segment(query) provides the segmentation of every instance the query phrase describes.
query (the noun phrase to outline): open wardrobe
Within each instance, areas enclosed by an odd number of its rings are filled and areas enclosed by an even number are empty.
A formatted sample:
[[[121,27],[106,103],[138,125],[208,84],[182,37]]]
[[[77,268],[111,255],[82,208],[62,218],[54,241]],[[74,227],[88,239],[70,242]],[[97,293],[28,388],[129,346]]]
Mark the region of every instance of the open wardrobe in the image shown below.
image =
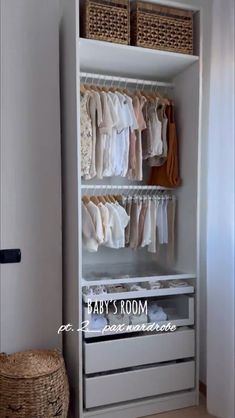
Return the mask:
[[[201,245],[205,236],[201,233],[203,196],[201,185],[203,181],[203,110],[207,104],[203,102],[202,58],[203,50],[203,11],[202,1],[178,1],[172,14],[190,23],[181,35],[186,40],[181,50],[158,48],[138,44],[139,40],[124,31],[116,34],[120,39],[104,40],[90,36],[85,22],[91,31],[105,22],[102,10],[102,1],[98,2],[96,17],[92,16],[92,4],[75,0],[64,0],[60,30],[61,66],[64,257],[64,323],[73,324],[75,329],[64,336],[66,362],[70,379],[72,402],[76,418],[136,418],[171,410],[197,405],[199,400],[199,289],[201,266],[200,261]],[[140,11],[129,5],[132,25]],[[156,6],[173,2],[155,1]],[[148,24],[142,38],[148,38]],[[124,18],[120,12],[119,27]],[[126,3],[121,1],[123,11]],[[190,32],[191,44],[187,41]]]

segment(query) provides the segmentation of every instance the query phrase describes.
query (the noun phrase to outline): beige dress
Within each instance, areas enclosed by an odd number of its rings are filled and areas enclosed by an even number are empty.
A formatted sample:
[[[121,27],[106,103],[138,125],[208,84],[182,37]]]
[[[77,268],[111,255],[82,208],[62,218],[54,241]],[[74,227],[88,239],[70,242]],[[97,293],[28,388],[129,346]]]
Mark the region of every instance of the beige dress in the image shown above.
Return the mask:
[[[146,101],[145,97],[141,96],[140,100],[136,95],[133,99],[133,107],[138,127],[135,131],[131,132],[130,139],[129,167],[128,177],[133,180],[141,181],[143,178],[143,170],[142,165],[143,165],[142,161],[143,157],[142,152],[142,131],[146,129],[146,125],[143,114],[143,107]]]
[[[97,173],[96,170],[96,146],[97,136],[99,135],[99,131],[98,129],[102,122],[102,109],[100,96],[98,92],[92,92],[89,103],[90,105],[90,111],[92,126],[92,151],[91,164],[89,176],[90,179],[95,177]]]

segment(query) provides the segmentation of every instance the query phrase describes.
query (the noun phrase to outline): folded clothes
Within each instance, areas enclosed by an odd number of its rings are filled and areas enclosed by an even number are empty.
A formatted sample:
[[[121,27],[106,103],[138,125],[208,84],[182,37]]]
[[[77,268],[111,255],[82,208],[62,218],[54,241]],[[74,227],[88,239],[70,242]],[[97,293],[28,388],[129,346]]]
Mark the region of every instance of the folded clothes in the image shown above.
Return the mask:
[[[176,280],[172,280],[168,282],[168,286],[171,287],[184,287],[188,286],[188,283],[186,281]]]
[[[154,281],[156,282],[151,282],[149,283],[150,287],[150,289],[154,290],[155,289],[161,289],[159,288],[163,287],[161,281]]]
[[[133,325],[146,324],[148,323],[148,319],[146,314],[145,313],[141,313],[141,314],[130,315],[130,324]]]
[[[101,285],[97,286],[90,286],[86,287],[83,289],[83,293],[89,296],[95,295],[106,294],[107,294],[107,290],[105,286]]]
[[[92,330],[102,330],[107,324],[108,323],[106,317],[104,315],[98,314],[91,314],[91,321],[89,327]]]
[[[122,284],[116,284],[118,285],[114,285],[108,286],[108,293],[118,293],[125,292],[129,290],[128,287]]]
[[[142,285],[137,284],[133,283],[135,284],[131,284],[129,288],[130,291],[134,291],[147,290],[145,289],[141,286]]]
[[[158,306],[156,302],[153,302],[149,304],[148,309],[148,316],[149,322],[167,321],[167,315],[162,308],[163,307]]]
[[[109,325],[120,325],[118,324],[128,325],[130,324],[130,320],[128,315],[125,313],[121,313],[119,308],[118,306],[118,310],[117,310],[113,308],[110,309],[108,314],[107,317]]]

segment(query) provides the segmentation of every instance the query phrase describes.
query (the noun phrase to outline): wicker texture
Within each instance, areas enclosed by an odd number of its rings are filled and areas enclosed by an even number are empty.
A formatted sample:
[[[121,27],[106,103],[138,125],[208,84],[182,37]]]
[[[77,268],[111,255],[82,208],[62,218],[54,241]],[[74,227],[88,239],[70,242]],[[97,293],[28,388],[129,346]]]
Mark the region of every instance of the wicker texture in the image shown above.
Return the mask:
[[[10,355],[0,354],[0,418],[44,418],[55,417],[67,418],[68,414],[69,400],[69,391],[68,382],[63,359],[57,351],[35,350]]]
[[[147,48],[164,50],[188,54],[193,54],[193,13],[190,11],[162,6],[154,4],[138,1],[133,4],[133,9],[131,13],[131,22],[132,28],[131,42],[133,45]]]
[[[130,15],[129,0],[101,0],[103,1],[95,0],[85,0],[81,8],[81,35],[86,38],[124,44],[130,44]]]

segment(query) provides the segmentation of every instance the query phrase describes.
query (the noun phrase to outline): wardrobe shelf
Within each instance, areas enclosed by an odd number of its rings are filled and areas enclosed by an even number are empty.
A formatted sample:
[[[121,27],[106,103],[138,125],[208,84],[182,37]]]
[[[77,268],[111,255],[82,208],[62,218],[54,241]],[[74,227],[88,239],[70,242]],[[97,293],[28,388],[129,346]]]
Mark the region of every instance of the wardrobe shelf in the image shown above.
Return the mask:
[[[136,291],[132,291],[112,293],[103,294],[95,295],[88,295],[83,293],[83,301],[86,303],[90,302],[103,301],[123,300],[130,299],[139,299],[144,298],[144,299],[152,297],[170,296],[177,295],[182,295],[194,293],[194,286],[185,286],[183,287],[169,288],[165,288],[154,290],[145,289]]]
[[[145,263],[137,264],[133,265],[132,263],[123,263],[122,265],[113,263],[115,264],[110,265],[110,266],[102,264],[96,265],[95,271],[93,265],[88,265],[83,267],[83,273],[82,286],[101,285],[123,284],[145,282],[150,282],[159,280],[163,281],[168,280],[187,280],[196,279],[196,275],[193,273],[185,273],[172,270],[166,270],[160,267],[154,263]]]
[[[105,74],[122,77],[139,78],[143,78],[147,80],[170,81],[177,75],[194,63],[199,60],[198,56],[151,49],[143,48],[100,41],[88,39],[80,38],[79,42],[80,72],[87,72]]]

